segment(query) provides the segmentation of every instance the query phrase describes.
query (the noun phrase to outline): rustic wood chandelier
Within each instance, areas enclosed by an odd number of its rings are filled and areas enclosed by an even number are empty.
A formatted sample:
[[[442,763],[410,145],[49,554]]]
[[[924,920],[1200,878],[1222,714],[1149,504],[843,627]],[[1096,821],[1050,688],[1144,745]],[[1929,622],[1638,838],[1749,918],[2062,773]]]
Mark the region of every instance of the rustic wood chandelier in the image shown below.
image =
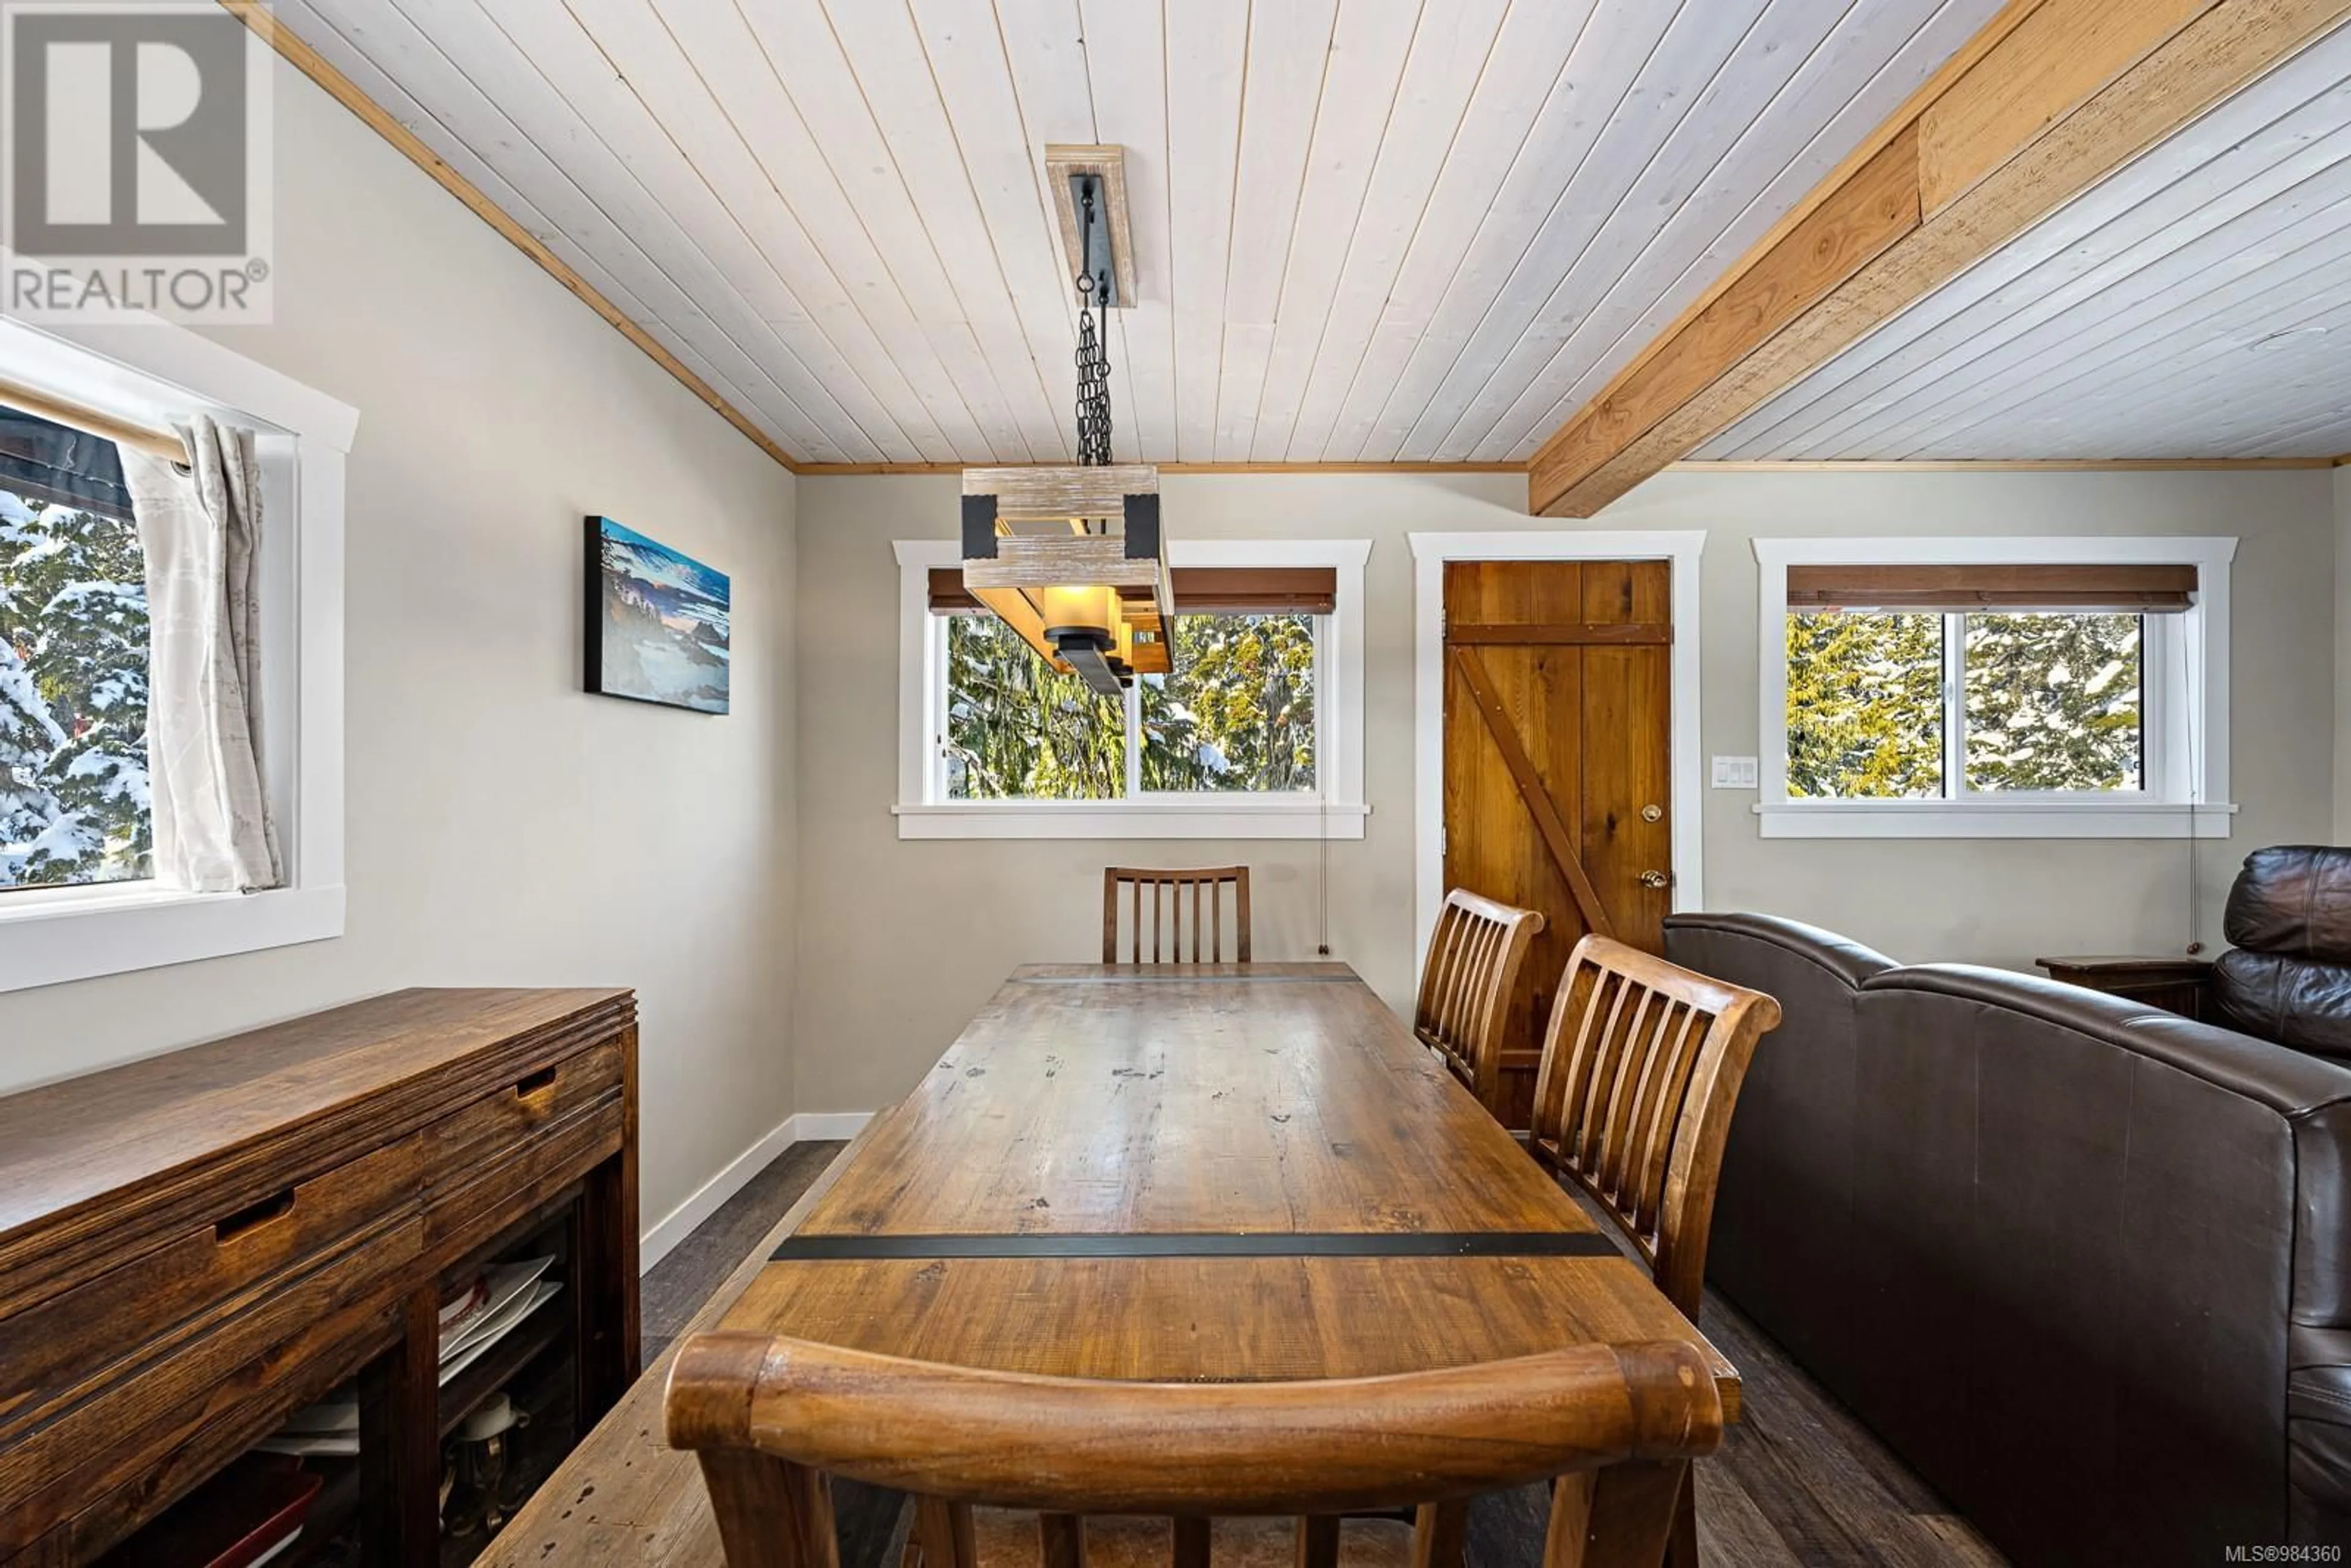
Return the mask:
[[[1161,527],[1158,472],[1155,465],[1113,464],[1105,313],[1130,301],[1134,287],[1120,148],[1048,147],[1047,166],[1078,296],[1075,465],[971,468],[963,471],[962,525],[963,584],[1060,672],[1076,675],[1099,695],[1116,697],[1140,674],[1171,672],[1172,592]]]

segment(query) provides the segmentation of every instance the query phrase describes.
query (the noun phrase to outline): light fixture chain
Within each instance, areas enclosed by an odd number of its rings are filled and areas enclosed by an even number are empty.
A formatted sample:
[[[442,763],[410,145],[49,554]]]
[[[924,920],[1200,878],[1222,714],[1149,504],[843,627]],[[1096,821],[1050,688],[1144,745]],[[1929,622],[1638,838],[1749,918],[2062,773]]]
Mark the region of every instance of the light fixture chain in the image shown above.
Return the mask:
[[[1112,415],[1109,389],[1109,365],[1097,301],[1107,301],[1109,279],[1106,272],[1098,279],[1081,270],[1077,281],[1079,298],[1075,411],[1078,442],[1077,462],[1081,465],[1108,465],[1112,460]],[[1092,234],[1095,206],[1091,190],[1084,195],[1082,234]]]

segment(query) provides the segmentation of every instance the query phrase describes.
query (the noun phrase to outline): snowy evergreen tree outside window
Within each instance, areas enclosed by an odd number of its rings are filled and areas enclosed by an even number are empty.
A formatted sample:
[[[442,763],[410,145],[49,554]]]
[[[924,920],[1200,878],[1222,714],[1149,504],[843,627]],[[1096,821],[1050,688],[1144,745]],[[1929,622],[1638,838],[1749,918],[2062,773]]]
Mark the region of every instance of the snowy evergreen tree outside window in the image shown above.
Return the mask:
[[[1083,800],[1116,800],[1124,794],[1124,729],[1122,705],[1096,695],[1077,677],[1055,673],[1012,629],[992,614],[959,613],[947,616],[946,758],[949,800],[1037,798]]]
[[[1791,798],[1914,799],[1943,794],[1943,633],[1940,614],[1828,611],[1787,616],[1787,789]]]
[[[2137,790],[2143,789],[2142,618],[2138,615],[2080,613],[1974,613],[1964,617],[1965,785],[1970,791]]]
[[[1828,610],[1787,615],[1787,791],[1792,799],[1952,799],[1972,794],[2139,792],[2145,779],[2144,622],[2137,614],[2078,612],[1901,612]],[[1956,730],[1956,755],[1945,741]]]
[[[142,879],[152,875],[152,826],[146,749],[149,632],[142,552],[131,523],[0,487],[0,892]]]
[[[1311,792],[1315,787],[1314,617],[1302,613],[1177,615],[1173,640],[1174,674],[1139,677],[1142,736],[1141,775],[1145,791]]]
[[[1140,748],[1136,769],[1144,792],[1309,793],[1317,788],[1315,662],[1316,617],[1304,613],[1177,615],[1173,629],[1175,674],[1139,678],[1139,722],[1131,735],[1126,705],[1097,696],[1074,677],[1058,674],[1013,632],[992,615],[967,612],[947,616],[945,758],[947,800],[1034,799],[1102,801],[1125,797],[1130,746]]]

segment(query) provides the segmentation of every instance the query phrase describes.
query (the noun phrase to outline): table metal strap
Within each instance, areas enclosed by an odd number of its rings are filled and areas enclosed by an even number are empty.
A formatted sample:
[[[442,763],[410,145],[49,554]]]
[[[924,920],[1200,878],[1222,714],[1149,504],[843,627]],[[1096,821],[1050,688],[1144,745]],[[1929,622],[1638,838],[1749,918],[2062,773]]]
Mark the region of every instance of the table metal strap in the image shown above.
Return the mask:
[[[1360,985],[1360,978],[1352,973],[1292,975],[1237,973],[1209,974],[1179,972],[1164,975],[1107,975],[1011,976],[1008,984],[1058,986],[1287,984],[1328,985]]]
[[[787,1239],[771,1256],[774,1261],[975,1259],[1556,1257],[1604,1258],[1624,1255],[1606,1236],[1592,1232],[1532,1232],[1361,1233],[1205,1233],[960,1235],[799,1235]]]

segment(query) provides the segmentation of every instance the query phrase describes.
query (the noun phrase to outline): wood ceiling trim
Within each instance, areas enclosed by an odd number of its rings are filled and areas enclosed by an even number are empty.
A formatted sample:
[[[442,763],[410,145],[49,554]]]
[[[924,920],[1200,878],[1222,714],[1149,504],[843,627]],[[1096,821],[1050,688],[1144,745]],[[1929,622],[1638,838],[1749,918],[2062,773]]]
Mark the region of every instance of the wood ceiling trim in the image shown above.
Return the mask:
[[[531,259],[779,465],[798,475],[805,466],[561,258],[291,30],[281,26],[259,0],[217,0],[291,65],[301,71]]]
[[[2349,0],[2018,0],[1889,122],[1867,161],[1840,170],[1799,207],[1800,216],[1740,261],[1701,305],[1677,321],[1536,453],[1530,465],[1530,512],[1585,517],[1674,463],[1873,329],[2351,16]],[[1852,271],[1777,329],[1757,303],[1799,298],[1822,268],[1806,244],[1865,220],[1865,176],[1882,176],[1907,131],[1917,152],[1909,172],[1919,216],[1904,235],[1856,260]],[[1745,313],[1729,304],[1735,289],[1750,304]]]
[[[2351,455],[2339,458],[2304,457],[2137,458],[1823,460],[1815,459],[1752,460],[1736,459],[1689,459],[1671,464],[1668,472],[1955,472],[2171,471],[2261,471],[2323,469],[2351,463]]]
[[[1384,463],[1235,462],[1161,463],[1154,465],[1161,475],[1272,474],[1420,474],[1437,475],[1524,474],[1527,465],[1517,462],[1388,462]],[[802,464],[794,471],[810,476],[961,476],[968,467],[1008,465],[946,464]]]

